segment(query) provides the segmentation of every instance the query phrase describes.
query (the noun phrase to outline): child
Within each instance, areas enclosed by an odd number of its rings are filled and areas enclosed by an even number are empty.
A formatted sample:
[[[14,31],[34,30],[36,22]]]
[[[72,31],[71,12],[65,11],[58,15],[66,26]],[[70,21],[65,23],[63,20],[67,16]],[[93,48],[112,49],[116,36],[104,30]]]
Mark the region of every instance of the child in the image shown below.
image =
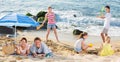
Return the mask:
[[[85,32],[83,33],[81,33],[78,40],[75,42],[74,46],[74,50],[78,53],[80,53],[82,51],[86,51],[88,47],[91,47],[85,44],[85,40],[88,36],[89,35]]]
[[[44,26],[44,23],[48,20],[47,28],[46,41],[48,40],[48,37],[50,33],[50,32],[51,27],[54,32],[56,38],[59,43],[59,41],[57,33],[56,27],[55,23],[56,25],[55,14],[52,10],[52,7],[48,7],[48,11],[45,16],[45,18],[43,22],[40,26]],[[39,29],[38,27],[37,29]]]
[[[36,56],[43,55],[40,57],[52,57],[52,52],[44,42],[42,42],[42,40],[38,37],[37,36],[34,40],[34,42],[30,49],[30,51],[33,57],[38,57]]]
[[[101,56],[106,56],[114,54],[114,51],[111,46],[110,41],[110,37],[108,36],[107,35],[105,43],[103,43],[102,47],[100,48],[102,48],[99,54]]]
[[[104,23],[103,29],[101,33],[101,36],[104,43],[105,41],[105,36],[109,35],[108,34],[108,31],[110,27],[111,15],[110,10],[110,6],[105,6],[105,8],[106,14],[104,15],[98,16],[98,18],[101,18],[105,20]]]
[[[30,47],[27,43],[27,39],[26,38],[22,38],[20,41],[19,45],[16,47],[16,54],[21,55],[27,56],[29,53],[29,47]]]

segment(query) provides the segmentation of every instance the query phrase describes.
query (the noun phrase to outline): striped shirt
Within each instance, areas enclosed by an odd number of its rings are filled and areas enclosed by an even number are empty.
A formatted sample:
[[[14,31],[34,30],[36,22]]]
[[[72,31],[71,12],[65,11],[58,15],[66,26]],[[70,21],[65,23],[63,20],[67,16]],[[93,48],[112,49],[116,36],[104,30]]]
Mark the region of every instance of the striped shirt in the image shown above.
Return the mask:
[[[52,13],[47,13],[48,24],[55,24],[55,15],[52,11]]]

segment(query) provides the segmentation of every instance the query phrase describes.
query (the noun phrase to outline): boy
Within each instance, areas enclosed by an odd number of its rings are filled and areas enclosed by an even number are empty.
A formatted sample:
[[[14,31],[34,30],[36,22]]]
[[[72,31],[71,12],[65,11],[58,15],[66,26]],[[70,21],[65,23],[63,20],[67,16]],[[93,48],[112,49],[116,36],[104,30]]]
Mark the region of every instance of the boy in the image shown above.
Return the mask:
[[[110,27],[110,22],[111,18],[110,7],[109,6],[105,6],[105,8],[106,14],[104,15],[98,16],[98,18],[101,18],[105,20],[104,23],[103,30],[101,34],[101,36],[104,44],[105,40],[105,37],[108,36],[108,31]]]
[[[47,56],[45,57],[49,56],[52,56],[52,52],[44,42],[43,43],[39,37],[36,37],[34,40],[34,44],[31,46],[30,51],[32,53],[33,57],[35,57],[39,55],[40,54],[44,56],[42,57]]]

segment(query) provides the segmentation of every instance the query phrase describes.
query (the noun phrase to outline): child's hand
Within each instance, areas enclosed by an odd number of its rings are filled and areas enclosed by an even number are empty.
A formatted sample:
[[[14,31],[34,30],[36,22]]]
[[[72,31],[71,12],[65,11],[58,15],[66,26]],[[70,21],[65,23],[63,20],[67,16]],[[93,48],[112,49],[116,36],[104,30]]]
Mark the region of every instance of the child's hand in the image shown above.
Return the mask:
[[[33,53],[33,54],[34,59],[37,55],[36,53]]]
[[[44,24],[41,24],[41,26],[44,26]]]
[[[35,29],[38,30],[45,25],[43,24],[42,24]]]
[[[37,56],[41,59],[45,57],[45,54],[40,54]]]

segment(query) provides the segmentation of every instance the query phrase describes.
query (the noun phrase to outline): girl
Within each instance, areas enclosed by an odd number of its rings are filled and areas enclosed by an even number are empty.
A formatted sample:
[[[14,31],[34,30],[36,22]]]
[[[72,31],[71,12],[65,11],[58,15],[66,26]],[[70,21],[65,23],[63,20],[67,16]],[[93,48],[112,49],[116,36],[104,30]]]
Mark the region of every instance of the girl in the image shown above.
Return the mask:
[[[27,43],[27,39],[26,38],[22,38],[19,43],[19,44],[16,49],[16,54],[21,55],[27,56],[29,53],[29,47],[30,47]]]
[[[55,15],[53,11],[52,13],[52,7],[48,7],[48,11],[45,16],[45,18],[41,26],[43,26],[46,21],[47,20],[48,20],[47,29],[46,40],[47,42],[50,31],[51,27],[53,29],[55,36],[58,42],[59,42],[57,34],[56,27],[55,23],[56,23],[55,19]]]
[[[74,46],[74,50],[78,53],[80,53],[82,51],[86,51],[88,47],[91,47],[85,44],[85,40],[88,36],[89,35],[85,32],[83,33],[81,33],[78,40],[75,42]]]
[[[114,54],[114,51],[111,46],[110,42],[110,38],[111,37],[107,36],[105,41],[106,42],[102,44],[101,50],[99,54],[101,56],[106,56]]]

